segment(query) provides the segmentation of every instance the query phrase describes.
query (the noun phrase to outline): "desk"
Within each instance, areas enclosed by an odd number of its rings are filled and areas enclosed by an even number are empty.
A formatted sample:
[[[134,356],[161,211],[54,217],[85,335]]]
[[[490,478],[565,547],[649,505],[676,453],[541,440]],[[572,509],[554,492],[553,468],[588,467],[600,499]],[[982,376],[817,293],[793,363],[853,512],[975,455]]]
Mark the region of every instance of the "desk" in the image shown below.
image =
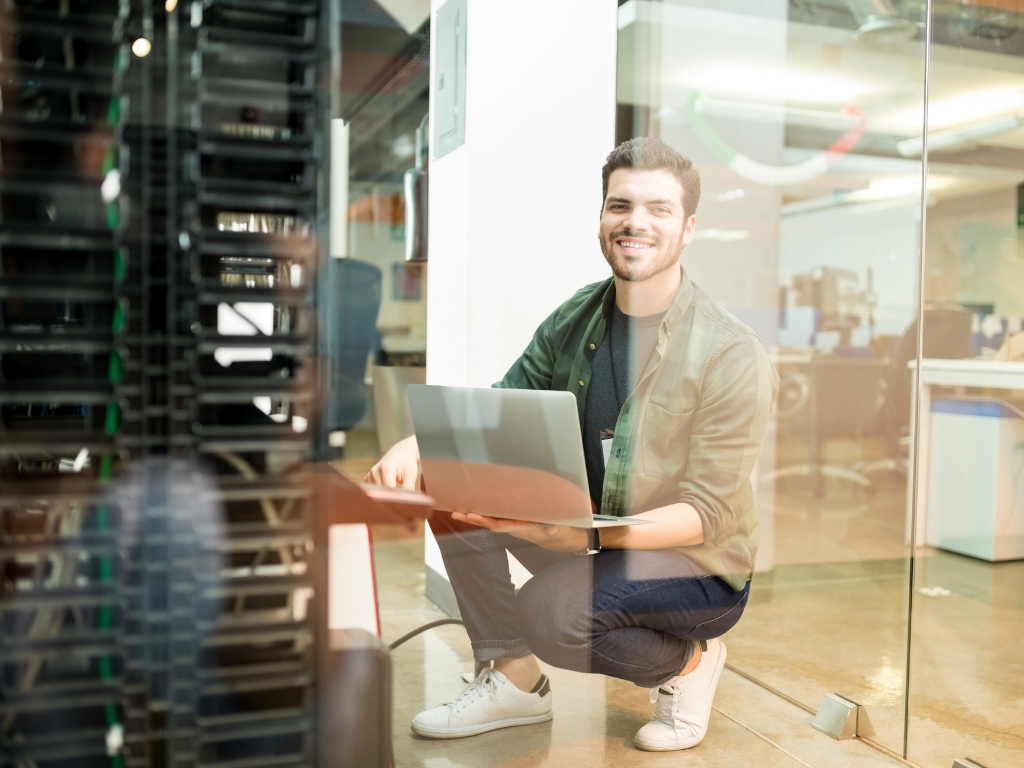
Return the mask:
[[[917,519],[915,542],[922,547],[925,540],[928,476],[928,457],[930,433],[931,386],[959,386],[1013,390],[1024,390],[1024,363],[971,359],[951,360],[926,358],[921,360],[920,412],[924,415],[917,444],[920,448],[917,477],[917,507],[920,512]],[[905,541],[910,542],[913,523],[914,495],[912,481],[907,481]],[[910,429],[911,441],[909,458],[910,468],[914,466],[914,443],[913,439],[917,410],[912,403]],[[910,360],[907,366],[917,375],[917,360]],[[912,391],[916,394],[919,389],[915,386]],[[912,471],[907,477],[913,477]]]

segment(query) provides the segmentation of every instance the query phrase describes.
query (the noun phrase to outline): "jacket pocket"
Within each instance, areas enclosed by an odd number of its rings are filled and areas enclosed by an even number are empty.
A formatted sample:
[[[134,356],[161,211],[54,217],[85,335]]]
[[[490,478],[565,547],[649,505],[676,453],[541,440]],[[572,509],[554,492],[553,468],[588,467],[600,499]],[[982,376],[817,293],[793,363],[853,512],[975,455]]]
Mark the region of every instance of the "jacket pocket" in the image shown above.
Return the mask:
[[[679,414],[672,413],[652,403],[648,403],[645,410],[642,434],[642,461],[645,475],[656,478],[668,478],[681,472],[687,465],[692,424],[695,409]]]

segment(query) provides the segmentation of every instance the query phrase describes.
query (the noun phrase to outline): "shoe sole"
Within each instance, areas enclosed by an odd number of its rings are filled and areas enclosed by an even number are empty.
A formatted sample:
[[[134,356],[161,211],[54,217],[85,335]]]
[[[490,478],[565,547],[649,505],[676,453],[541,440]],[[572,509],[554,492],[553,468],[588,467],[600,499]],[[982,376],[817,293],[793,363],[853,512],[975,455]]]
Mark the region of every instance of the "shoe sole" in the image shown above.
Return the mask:
[[[647,744],[634,738],[634,745],[641,750],[650,752],[675,751],[691,748],[696,746],[703,740],[707,733],[714,693],[717,689],[717,685],[726,660],[727,650],[723,643],[721,647],[722,651],[718,660],[712,679],[710,689],[709,703],[707,707],[701,732],[699,738],[689,743],[666,745]]]
[[[452,739],[468,737],[499,729],[518,726],[536,724],[552,720],[554,714],[550,711],[543,714],[530,717],[514,718],[509,718],[458,730],[448,730],[421,728],[412,723],[411,730],[418,735],[434,739]]]

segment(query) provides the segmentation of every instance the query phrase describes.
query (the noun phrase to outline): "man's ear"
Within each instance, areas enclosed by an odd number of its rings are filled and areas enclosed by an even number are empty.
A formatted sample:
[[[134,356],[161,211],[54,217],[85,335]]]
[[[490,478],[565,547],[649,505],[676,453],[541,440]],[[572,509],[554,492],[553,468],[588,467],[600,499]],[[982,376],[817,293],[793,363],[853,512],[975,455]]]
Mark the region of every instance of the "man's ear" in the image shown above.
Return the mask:
[[[691,214],[684,225],[683,240],[685,245],[691,245],[695,231],[696,223],[696,218],[695,214]]]

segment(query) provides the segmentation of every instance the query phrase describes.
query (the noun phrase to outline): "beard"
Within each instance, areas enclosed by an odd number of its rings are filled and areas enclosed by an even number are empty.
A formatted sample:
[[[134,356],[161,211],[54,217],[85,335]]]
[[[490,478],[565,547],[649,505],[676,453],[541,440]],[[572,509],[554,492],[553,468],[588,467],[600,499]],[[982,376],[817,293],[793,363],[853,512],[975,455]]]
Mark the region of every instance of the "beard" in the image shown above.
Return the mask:
[[[601,250],[615,277],[627,282],[643,282],[668,269],[678,265],[683,247],[682,239],[683,235],[682,230],[666,247],[662,249],[663,240],[652,233],[640,230],[632,230],[627,227],[610,233],[607,237],[600,239]],[[615,240],[625,236],[645,237],[654,240],[654,247],[650,249],[656,252],[648,256],[630,256],[621,253],[616,254],[614,250]]]

